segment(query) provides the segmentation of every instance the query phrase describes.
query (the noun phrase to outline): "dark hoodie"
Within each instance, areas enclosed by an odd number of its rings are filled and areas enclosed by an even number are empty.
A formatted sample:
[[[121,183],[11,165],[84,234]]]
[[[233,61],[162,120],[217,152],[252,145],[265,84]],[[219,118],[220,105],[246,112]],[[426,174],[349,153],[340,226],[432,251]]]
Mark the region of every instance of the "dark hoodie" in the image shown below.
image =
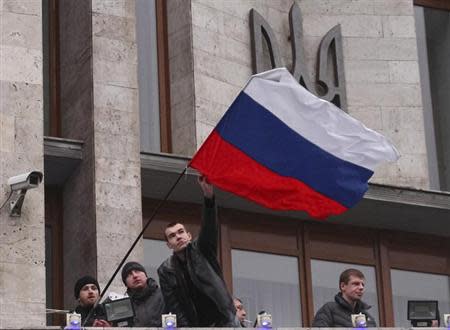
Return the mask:
[[[148,278],[146,288],[138,290],[127,289],[127,293],[132,301],[135,313],[134,323],[134,327],[161,327],[162,323],[161,316],[164,312],[164,303],[161,291],[156,282],[152,278]]]

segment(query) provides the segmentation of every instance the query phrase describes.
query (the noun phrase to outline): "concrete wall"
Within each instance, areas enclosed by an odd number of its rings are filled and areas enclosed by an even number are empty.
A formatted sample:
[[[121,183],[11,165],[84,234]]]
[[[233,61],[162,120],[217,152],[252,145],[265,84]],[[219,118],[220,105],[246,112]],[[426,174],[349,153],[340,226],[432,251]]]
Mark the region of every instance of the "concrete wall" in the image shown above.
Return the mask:
[[[40,1],[11,1],[5,0],[0,2],[0,31],[1,35],[0,46],[0,205],[5,201],[9,193],[9,188],[6,183],[9,177],[35,169],[43,172],[43,119],[42,44],[42,10]],[[22,216],[18,218],[9,218],[8,205],[0,211],[0,328],[15,327],[40,326],[45,325],[45,259],[44,248],[45,244],[44,231],[44,186],[40,185],[37,189],[30,190],[27,194],[22,209]],[[27,311],[27,317],[22,314]]]
[[[349,114],[391,139],[403,156],[397,163],[380,166],[371,182],[419,188],[428,188],[428,174],[420,87],[412,1],[368,0],[353,1],[347,0],[297,0],[303,14],[304,48],[311,75],[315,70],[316,56],[319,43],[327,31],[336,24],[341,24],[343,39],[344,63]],[[288,13],[293,1],[191,0],[192,22],[192,48],[194,68],[196,148],[198,148],[225,111],[251,74],[250,36],[248,19],[250,9],[255,8],[268,22],[274,30],[286,67],[291,68],[291,49],[288,41],[289,33]]]
[[[327,27],[331,24],[341,23],[342,27],[345,71],[349,113],[367,125],[388,137],[398,149],[402,156],[397,163],[384,165],[378,168],[372,182],[427,189],[429,180],[426,153],[422,105],[415,34],[413,3],[407,0],[395,1],[362,1],[357,2],[341,1],[326,4],[323,0],[317,5],[311,1],[301,1],[300,4],[305,18],[304,29],[310,47],[314,47],[318,41],[314,38],[321,31],[317,27]]]
[[[137,72],[137,51],[135,33],[135,1],[112,1],[92,0],[92,9],[93,79],[94,96],[93,101],[94,116],[95,172],[95,196],[97,259],[97,271],[99,282],[104,286],[142,228],[140,157],[139,118]],[[143,261],[143,248],[139,243],[130,259]],[[123,293],[125,289],[119,275],[110,290]]]

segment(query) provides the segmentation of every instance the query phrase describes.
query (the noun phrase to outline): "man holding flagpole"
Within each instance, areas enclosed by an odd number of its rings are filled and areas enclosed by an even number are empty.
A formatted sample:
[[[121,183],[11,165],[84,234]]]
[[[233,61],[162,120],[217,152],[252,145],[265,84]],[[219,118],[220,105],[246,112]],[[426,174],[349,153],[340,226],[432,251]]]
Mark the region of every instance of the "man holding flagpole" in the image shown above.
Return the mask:
[[[218,230],[215,201],[213,187],[202,175],[198,180],[204,196],[203,221],[199,236],[194,240],[183,224],[177,222],[168,225],[164,234],[169,248],[173,251],[173,255],[160,265],[158,272],[162,292],[168,312],[176,314],[178,327],[239,327],[232,298],[228,291],[224,281],[221,268],[217,260]]]
[[[181,223],[170,223],[165,230],[167,245],[175,252],[158,269],[162,292],[170,312],[177,314],[178,327],[231,327],[238,326],[232,299],[227,290],[217,258],[217,226],[212,186],[205,178],[218,187],[272,209],[281,210],[303,210],[314,218],[323,219],[331,215],[338,215],[357,204],[363,197],[368,188],[368,182],[378,164],[384,161],[396,161],[399,156],[397,150],[385,137],[371,130],[332,104],[317,97],[302,87],[284,67],[253,75],[249,81],[192,159],[188,165],[203,174],[199,182],[205,196],[203,225],[198,239],[191,242],[192,236]]]

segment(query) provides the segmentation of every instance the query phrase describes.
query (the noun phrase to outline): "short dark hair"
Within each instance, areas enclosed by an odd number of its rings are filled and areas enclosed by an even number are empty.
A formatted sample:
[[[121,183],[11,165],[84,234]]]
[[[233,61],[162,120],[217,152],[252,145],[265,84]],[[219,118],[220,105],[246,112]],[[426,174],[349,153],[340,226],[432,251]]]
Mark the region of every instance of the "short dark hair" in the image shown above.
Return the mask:
[[[361,279],[365,279],[365,278],[364,274],[360,271],[359,270],[350,268],[351,269],[347,269],[342,272],[339,278],[339,290],[340,288],[341,283],[347,284],[349,281],[351,276],[353,276]]]
[[[172,222],[168,224],[167,224],[164,231],[164,237],[166,241],[168,241],[167,237],[165,233],[166,229],[173,227],[178,224],[184,225],[183,226],[186,230],[187,231],[186,227],[183,223],[179,222]]]

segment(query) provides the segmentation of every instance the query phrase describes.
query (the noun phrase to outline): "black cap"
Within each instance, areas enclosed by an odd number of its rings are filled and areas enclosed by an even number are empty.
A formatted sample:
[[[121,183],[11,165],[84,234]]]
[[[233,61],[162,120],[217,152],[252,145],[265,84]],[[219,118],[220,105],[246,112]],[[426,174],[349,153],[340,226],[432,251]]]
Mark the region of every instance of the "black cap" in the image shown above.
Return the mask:
[[[133,261],[127,263],[123,266],[121,276],[122,274],[122,280],[125,285],[126,285],[126,279],[129,273],[134,270],[141,271],[145,273],[147,277],[147,274],[145,269],[140,263]]]
[[[94,284],[97,288],[100,293],[100,288],[97,280],[91,276],[83,276],[85,277],[81,277],[76,283],[74,289],[74,295],[76,299],[78,299],[80,294],[81,289],[87,284]]]

